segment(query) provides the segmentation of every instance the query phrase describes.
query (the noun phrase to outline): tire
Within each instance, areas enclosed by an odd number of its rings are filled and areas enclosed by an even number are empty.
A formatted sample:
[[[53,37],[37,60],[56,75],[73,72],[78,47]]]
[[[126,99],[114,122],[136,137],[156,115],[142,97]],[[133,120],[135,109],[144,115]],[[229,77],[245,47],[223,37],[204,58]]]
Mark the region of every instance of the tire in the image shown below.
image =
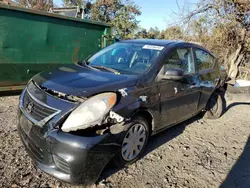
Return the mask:
[[[125,129],[120,138],[121,147],[119,151],[113,160],[115,165],[120,168],[127,166],[133,163],[140,158],[144,151],[146,147],[148,141],[149,135],[149,124],[144,118],[140,117],[136,117],[129,125],[125,126]],[[138,127],[142,128],[143,132],[144,133],[140,134],[141,137],[142,134],[146,136],[144,138],[143,136],[144,141],[142,147],[141,145],[141,149],[139,145],[137,147],[137,152],[139,149],[139,151],[136,155],[131,157],[131,159],[127,159],[130,157],[126,157],[125,152],[127,155],[128,149],[126,153],[126,146],[129,146],[129,144],[126,145],[126,143],[129,139],[131,142],[135,142],[130,139],[132,136],[133,131],[136,132],[136,128],[140,128]],[[133,138],[137,138],[140,139],[137,136]],[[133,155],[134,153],[135,149],[134,151],[133,149]]]
[[[205,118],[210,119],[217,119],[221,117],[224,112],[225,108],[226,108],[226,104],[224,96],[224,92],[214,92],[210,97],[206,106],[206,112],[204,116]]]

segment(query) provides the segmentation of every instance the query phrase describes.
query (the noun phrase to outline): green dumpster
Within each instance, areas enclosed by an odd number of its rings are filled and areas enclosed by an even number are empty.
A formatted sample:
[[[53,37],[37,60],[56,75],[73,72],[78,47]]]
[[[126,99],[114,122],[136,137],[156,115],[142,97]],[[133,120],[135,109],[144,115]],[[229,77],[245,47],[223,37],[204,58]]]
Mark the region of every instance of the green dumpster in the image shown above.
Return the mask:
[[[111,28],[108,24],[68,17],[51,13],[43,12],[27,9],[5,5],[0,3],[0,91],[18,90],[22,89],[30,78],[37,73],[52,67],[65,64],[75,63],[78,61],[83,59],[109,44],[112,43],[111,36]]]

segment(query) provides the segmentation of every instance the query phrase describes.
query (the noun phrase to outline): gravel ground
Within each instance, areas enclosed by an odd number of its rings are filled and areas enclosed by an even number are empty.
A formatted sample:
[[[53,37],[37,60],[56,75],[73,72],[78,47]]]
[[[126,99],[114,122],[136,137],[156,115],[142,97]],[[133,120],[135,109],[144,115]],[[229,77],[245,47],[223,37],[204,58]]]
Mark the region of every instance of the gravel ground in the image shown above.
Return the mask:
[[[250,139],[249,135],[250,131],[250,102],[250,97],[240,98],[237,96],[232,98],[234,101],[228,106],[227,111],[219,120],[205,120],[198,116],[191,119],[179,125],[169,129],[151,138],[146,151],[144,157],[129,167],[122,169],[117,169],[109,165],[102,174],[98,183],[90,187],[173,187],[192,187],[196,188],[209,187],[250,187]],[[17,133],[16,124],[16,114],[18,102],[18,96],[12,96],[8,97],[0,97],[0,187],[70,187],[70,185],[61,182],[47,175],[33,166],[32,162],[26,153],[21,143]]]

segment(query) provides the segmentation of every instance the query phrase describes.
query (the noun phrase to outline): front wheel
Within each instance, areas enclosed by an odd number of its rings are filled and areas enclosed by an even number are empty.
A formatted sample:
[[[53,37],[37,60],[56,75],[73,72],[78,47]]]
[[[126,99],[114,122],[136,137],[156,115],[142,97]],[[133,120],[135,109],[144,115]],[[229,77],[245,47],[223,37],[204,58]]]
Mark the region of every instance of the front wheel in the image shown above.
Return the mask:
[[[210,119],[216,119],[220,118],[223,113],[225,109],[226,104],[223,93],[221,92],[214,92],[211,96],[209,100],[208,101],[206,108],[205,118]]]
[[[116,166],[121,167],[126,166],[133,163],[134,162],[139,158],[145,149],[148,140],[149,134],[149,127],[148,122],[143,118],[139,117],[135,119],[134,119],[132,123],[126,129],[121,137],[121,146],[120,150],[118,154],[115,158],[114,161],[116,165]]]

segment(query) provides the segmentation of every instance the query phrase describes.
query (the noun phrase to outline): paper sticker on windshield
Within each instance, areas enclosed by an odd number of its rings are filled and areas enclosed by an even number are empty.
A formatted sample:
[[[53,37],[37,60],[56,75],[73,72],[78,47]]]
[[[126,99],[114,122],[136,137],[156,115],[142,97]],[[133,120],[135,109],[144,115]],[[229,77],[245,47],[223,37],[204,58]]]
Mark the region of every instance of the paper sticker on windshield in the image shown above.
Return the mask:
[[[144,45],[143,48],[144,49],[158,50],[162,50],[165,48],[162,46],[148,45]]]

